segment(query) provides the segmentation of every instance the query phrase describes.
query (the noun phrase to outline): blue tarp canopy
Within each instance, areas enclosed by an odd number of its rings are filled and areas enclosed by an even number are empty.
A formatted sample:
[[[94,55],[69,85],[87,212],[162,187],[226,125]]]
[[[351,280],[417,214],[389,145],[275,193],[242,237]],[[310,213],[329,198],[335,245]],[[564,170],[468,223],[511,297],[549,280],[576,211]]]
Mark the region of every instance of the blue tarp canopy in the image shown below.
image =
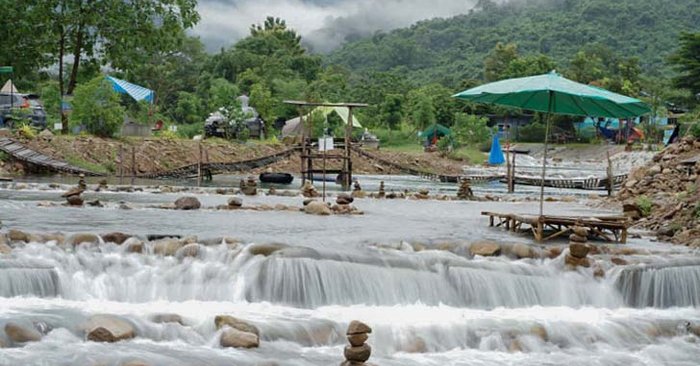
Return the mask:
[[[154,91],[132,83],[119,79],[107,75],[106,79],[112,83],[115,91],[119,93],[127,94],[137,101],[141,101],[144,100],[150,103],[154,102],[155,95]]]

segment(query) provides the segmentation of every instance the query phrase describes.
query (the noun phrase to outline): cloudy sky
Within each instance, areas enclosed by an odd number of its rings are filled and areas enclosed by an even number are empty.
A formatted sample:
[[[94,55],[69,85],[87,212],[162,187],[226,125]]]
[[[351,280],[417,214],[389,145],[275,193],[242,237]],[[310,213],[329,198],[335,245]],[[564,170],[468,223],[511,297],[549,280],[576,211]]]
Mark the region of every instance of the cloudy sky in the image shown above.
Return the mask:
[[[419,20],[437,17],[447,17],[468,12],[477,0],[199,0],[199,10],[201,21],[194,30],[195,34],[199,35],[210,51],[215,51],[224,46],[228,46],[248,34],[250,25],[256,23],[262,23],[267,15],[283,18],[293,28],[299,32],[315,51],[324,52],[329,51],[350,38],[372,34],[378,30],[388,30],[412,24]]]

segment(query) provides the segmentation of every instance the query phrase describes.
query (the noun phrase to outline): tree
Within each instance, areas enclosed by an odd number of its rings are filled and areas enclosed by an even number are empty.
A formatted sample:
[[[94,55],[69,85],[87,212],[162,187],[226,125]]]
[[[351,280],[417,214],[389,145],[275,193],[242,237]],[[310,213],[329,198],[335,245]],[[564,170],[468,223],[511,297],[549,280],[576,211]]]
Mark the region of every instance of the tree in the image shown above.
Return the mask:
[[[192,93],[183,91],[178,93],[177,97],[177,101],[173,109],[173,116],[176,121],[180,123],[191,124],[204,121],[204,116],[207,114],[202,111],[203,104],[201,99],[196,95]]]
[[[224,108],[230,108],[235,104],[237,104],[237,99],[240,94],[239,90],[236,85],[223,78],[217,78],[212,80],[209,90],[209,99],[208,103],[209,109],[213,111],[223,107]]]
[[[70,122],[71,126],[83,126],[88,132],[97,136],[106,137],[111,137],[118,131],[122,123],[124,114],[124,108],[119,104],[120,98],[118,94],[114,91],[111,83],[102,76],[99,76],[87,83],[79,85],[75,90],[74,97],[72,102],[73,110],[70,116]]]
[[[556,63],[548,56],[540,54],[534,54],[516,58],[511,60],[502,74],[502,78],[514,78],[538,75],[546,73],[556,69]]]
[[[505,74],[511,62],[519,57],[517,45],[513,43],[505,44],[498,42],[494,48],[486,57],[484,60],[484,76],[485,80],[490,82],[500,80],[506,78]]]
[[[680,49],[669,58],[676,71],[680,74],[674,80],[675,87],[684,88],[690,90],[692,94],[696,96],[700,94],[700,32],[696,33],[683,32],[680,37]]]
[[[484,117],[462,113],[457,113],[455,117],[455,124],[452,130],[457,141],[461,144],[478,144],[489,140],[490,134],[489,128],[487,126],[488,118]]]
[[[413,120],[416,128],[421,130],[435,123],[436,122],[435,113],[435,109],[432,101],[430,97],[426,95],[422,95],[419,100],[412,114]]]
[[[274,112],[275,102],[269,89],[265,88],[265,86],[261,84],[256,84],[251,88],[250,97],[250,103],[258,112],[263,120],[269,123],[273,121],[277,117],[273,114]]]
[[[380,107],[381,119],[386,126],[390,129],[396,129],[400,124],[403,118],[403,98],[401,95],[393,94],[387,94],[384,101]]]

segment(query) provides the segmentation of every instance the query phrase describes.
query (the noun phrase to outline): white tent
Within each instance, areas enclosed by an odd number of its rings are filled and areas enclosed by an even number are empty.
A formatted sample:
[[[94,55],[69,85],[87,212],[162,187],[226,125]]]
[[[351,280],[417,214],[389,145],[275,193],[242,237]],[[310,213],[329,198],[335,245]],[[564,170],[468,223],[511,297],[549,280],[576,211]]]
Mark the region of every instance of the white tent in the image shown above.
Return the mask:
[[[10,93],[15,94],[19,94],[19,92],[14,85],[11,79],[9,80],[8,80],[0,90],[0,92],[10,94]]]
[[[322,106],[316,108],[310,113],[303,117],[305,122],[306,123],[313,113],[322,113],[324,117],[325,117],[334,112],[338,114],[345,124],[347,124],[349,111],[347,107],[334,106]],[[296,117],[285,122],[282,132],[282,137],[291,136],[298,136],[302,135],[302,128],[299,117]],[[362,126],[357,118],[353,114],[352,119],[352,124],[354,128],[362,128]]]

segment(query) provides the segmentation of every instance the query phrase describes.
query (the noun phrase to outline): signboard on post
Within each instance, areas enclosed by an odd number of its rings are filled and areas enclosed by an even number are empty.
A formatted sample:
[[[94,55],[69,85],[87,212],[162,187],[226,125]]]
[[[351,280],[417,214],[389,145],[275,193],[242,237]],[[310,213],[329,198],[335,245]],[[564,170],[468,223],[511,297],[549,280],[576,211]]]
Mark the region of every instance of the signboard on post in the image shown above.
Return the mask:
[[[334,141],[333,137],[322,137],[318,139],[319,151],[321,152],[334,150]]]
[[[0,73],[13,73],[13,67],[11,66],[0,66]]]

